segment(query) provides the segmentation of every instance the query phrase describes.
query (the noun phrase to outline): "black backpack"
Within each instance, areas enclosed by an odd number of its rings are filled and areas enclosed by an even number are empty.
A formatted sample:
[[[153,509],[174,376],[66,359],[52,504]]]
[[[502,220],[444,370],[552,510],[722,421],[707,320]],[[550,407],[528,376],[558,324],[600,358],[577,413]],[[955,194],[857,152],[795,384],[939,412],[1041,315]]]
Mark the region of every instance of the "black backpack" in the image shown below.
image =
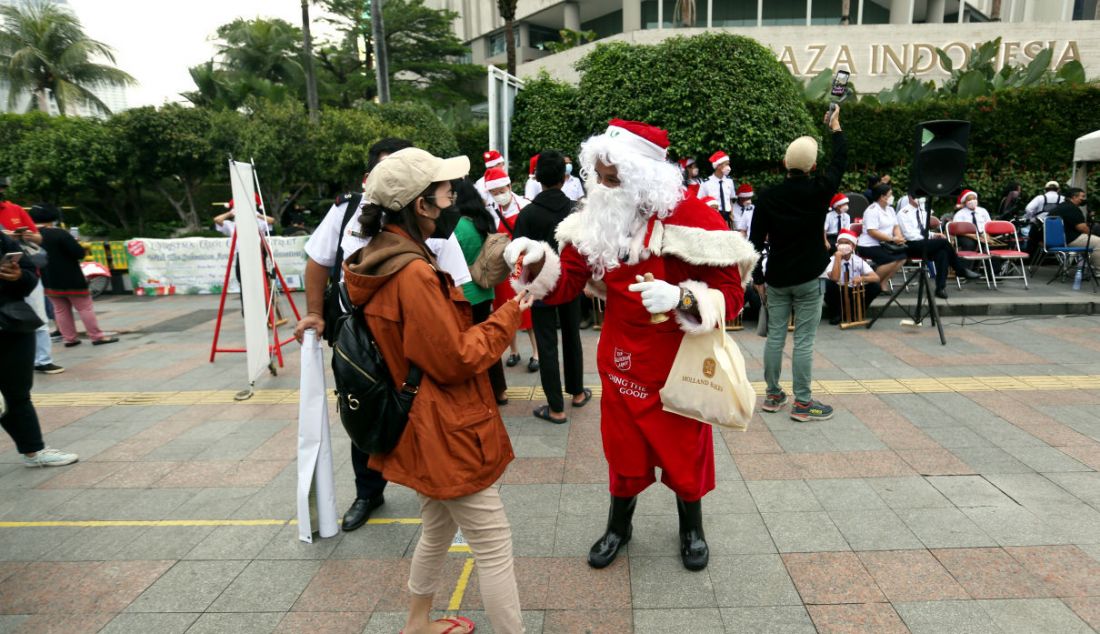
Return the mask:
[[[323,304],[323,316],[326,326],[323,337],[332,347],[335,343],[338,330],[335,326],[346,313],[345,306],[350,307],[350,303],[343,306],[341,305],[340,294],[337,288],[341,275],[344,258],[342,243],[344,232],[352,217],[359,206],[362,197],[361,194],[353,194],[344,199],[346,205],[340,228],[335,264],[330,270],[329,283],[325,290]]]
[[[366,454],[387,454],[395,448],[407,424],[408,416],[419,388],[422,376],[421,369],[411,364],[403,385],[396,388],[381,352],[370,331],[361,307],[356,307],[351,303],[344,281],[337,285],[339,297],[351,310],[339,317],[335,324],[332,362],[338,411],[341,421],[353,444]]]

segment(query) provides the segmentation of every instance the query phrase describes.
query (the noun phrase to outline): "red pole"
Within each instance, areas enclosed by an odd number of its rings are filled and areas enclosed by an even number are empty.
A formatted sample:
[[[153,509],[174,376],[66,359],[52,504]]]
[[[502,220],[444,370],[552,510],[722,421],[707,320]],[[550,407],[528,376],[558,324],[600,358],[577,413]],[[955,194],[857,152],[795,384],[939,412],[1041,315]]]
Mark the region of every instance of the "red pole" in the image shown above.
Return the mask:
[[[227,294],[229,281],[234,259],[235,249],[235,245],[237,237],[236,231],[234,228],[230,249],[220,300],[215,331],[211,350],[210,361],[213,364],[217,350],[217,347]]]

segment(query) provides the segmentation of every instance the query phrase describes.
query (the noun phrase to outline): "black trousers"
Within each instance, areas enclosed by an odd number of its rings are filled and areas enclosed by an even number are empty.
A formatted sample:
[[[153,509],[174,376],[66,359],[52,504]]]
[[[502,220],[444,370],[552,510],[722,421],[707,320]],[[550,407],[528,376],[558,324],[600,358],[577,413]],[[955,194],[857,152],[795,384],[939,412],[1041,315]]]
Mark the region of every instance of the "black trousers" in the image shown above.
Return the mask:
[[[502,362],[498,359],[496,363],[487,371],[495,397],[503,394],[507,389],[507,385]],[[479,324],[487,320],[491,314],[493,309],[492,305],[493,301],[489,300],[472,306],[473,320],[473,324]]]
[[[911,257],[921,258],[924,254],[925,243],[927,246],[927,261],[933,262],[935,269],[935,290],[945,289],[948,267],[953,268],[960,276],[967,266],[958,256],[955,250],[946,239],[927,239],[907,242],[907,254]]]
[[[356,499],[371,499],[382,494],[388,482],[383,477],[381,472],[371,469],[367,466],[369,455],[359,450],[353,443],[351,449],[351,458],[355,477]]]
[[[829,316],[839,318],[841,315],[841,304],[840,289],[839,285],[831,280],[826,280],[824,298],[825,303]],[[864,285],[864,310],[868,307],[881,292],[881,285],[877,283],[869,283]]]
[[[531,309],[533,328],[540,360],[540,377],[551,411],[559,413],[564,411],[564,400],[561,379],[559,373],[557,327],[560,321],[563,364],[566,392],[575,395],[583,393],[583,360],[579,328],[580,314],[579,300],[575,299],[568,303],[557,306],[536,306]]]
[[[31,398],[31,390],[33,382],[36,341],[35,333],[12,333],[0,332],[0,391],[6,403],[6,411],[0,419],[0,424],[13,440],[19,452],[25,454],[34,453],[44,448],[40,425]]]

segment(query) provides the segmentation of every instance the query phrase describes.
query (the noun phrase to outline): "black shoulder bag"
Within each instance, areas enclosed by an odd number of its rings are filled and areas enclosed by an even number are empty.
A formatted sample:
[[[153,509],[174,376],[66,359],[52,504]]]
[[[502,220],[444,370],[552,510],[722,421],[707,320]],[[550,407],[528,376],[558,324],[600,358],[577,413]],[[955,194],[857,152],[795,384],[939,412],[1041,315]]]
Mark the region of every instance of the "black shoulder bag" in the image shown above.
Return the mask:
[[[322,317],[326,325],[324,337],[331,347],[335,344],[338,328],[336,327],[341,317],[346,314],[345,308],[341,304],[340,294],[336,287],[340,281],[344,257],[342,242],[345,230],[358,208],[362,197],[361,193],[349,197],[340,227],[339,237],[335,263],[331,269],[329,283],[325,291]],[[345,305],[350,308],[351,304]]]

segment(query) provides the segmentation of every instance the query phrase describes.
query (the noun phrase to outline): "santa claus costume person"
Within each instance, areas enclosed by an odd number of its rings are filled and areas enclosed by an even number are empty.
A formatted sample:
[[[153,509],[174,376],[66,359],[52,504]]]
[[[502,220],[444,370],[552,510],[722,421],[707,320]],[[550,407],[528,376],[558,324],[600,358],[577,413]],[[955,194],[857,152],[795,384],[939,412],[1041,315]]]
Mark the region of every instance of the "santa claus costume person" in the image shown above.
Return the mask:
[[[701,499],[716,486],[711,426],[663,411],[660,395],[683,337],[722,328],[720,302],[729,316],[739,314],[743,303],[743,283],[759,257],[750,244],[699,199],[686,197],[678,165],[666,162],[668,132],[643,123],[613,119],[605,133],[590,138],[581,146],[580,161],[589,195],[580,209],[557,226],[560,256],[545,243],[517,238],[504,254],[511,265],[520,267],[513,285],[552,305],[571,301],[591,279],[606,289],[606,315],[597,353],[597,366],[602,382],[601,428],[604,452],[609,465],[611,503],[606,531],[589,551],[588,562],[594,568],[606,567],[630,539],[637,496],[656,481],[655,470],[661,468],[662,482],[676,493],[679,518],[680,553],[685,568],[702,571],[710,560],[702,523]],[[653,316],[675,315],[658,324]]]
[[[504,159],[499,151],[490,149],[483,154],[483,160],[487,171],[492,168],[497,167],[502,167],[504,164]],[[485,174],[474,183],[474,185],[487,205],[491,202],[492,199],[486,186],[485,182],[487,179]]]

